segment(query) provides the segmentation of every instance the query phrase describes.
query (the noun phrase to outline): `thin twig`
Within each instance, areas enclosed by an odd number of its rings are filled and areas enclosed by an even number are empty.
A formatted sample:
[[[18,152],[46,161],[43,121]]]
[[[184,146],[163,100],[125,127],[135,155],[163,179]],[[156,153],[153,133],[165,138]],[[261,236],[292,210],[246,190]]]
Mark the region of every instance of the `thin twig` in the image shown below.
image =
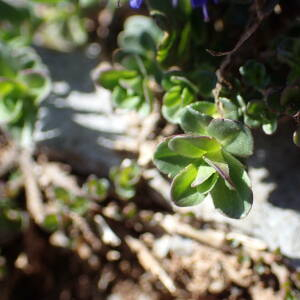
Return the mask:
[[[45,215],[44,214],[44,210],[42,197],[34,172],[34,163],[32,160],[31,153],[27,150],[22,150],[20,156],[19,161],[20,169],[23,174],[25,190],[26,194],[26,201],[27,209],[31,215],[33,219],[37,224],[41,224],[44,220]]]
[[[130,249],[137,254],[138,259],[141,265],[148,271],[157,277],[172,295],[176,292],[176,287],[173,281],[163,268],[162,268],[160,264],[157,260],[152,254],[149,249],[145,246],[143,242],[139,240],[129,236],[128,235],[125,239]]]

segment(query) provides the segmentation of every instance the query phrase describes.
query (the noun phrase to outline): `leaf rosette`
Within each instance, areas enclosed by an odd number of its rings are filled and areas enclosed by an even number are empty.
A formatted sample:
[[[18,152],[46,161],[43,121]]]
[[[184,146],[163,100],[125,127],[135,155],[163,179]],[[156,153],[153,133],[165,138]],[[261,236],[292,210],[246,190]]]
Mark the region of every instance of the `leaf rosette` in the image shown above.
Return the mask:
[[[244,166],[236,156],[244,158],[252,154],[253,150],[253,140],[250,130],[239,122],[227,119],[213,118],[207,114],[203,113],[204,110],[212,115],[216,112],[214,108],[206,103],[202,104],[198,103],[197,105],[190,106],[182,116],[181,123],[182,127],[189,133],[167,138],[159,144],[154,155],[154,164],[164,173],[168,175],[172,179],[171,190],[171,197],[175,204],[182,207],[200,204],[210,193],[215,207],[228,217],[237,219],[245,217],[249,212],[251,208],[253,199],[250,180]]]

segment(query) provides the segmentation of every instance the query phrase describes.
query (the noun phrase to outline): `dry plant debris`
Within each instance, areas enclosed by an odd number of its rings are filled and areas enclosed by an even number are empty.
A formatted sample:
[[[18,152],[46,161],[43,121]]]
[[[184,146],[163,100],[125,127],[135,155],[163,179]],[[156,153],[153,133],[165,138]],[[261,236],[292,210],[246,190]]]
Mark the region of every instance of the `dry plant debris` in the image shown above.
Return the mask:
[[[14,261],[14,268],[24,273],[23,277],[35,275],[40,276],[46,271],[46,277],[52,278],[55,271],[43,265],[45,259],[51,259],[55,267],[55,257],[65,257],[60,249],[75,254],[65,266],[66,271],[80,277],[84,298],[77,299],[97,299],[98,294],[125,299],[252,299],[285,300],[290,290],[299,290],[299,275],[284,264],[284,260],[279,254],[269,252],[263,241],[230,230],[217,224],[207,223],[195,216],[169,212],[158,205],[158,199],[152,187],[154,181],[158,179],[164,181],[164,177],[157,177],[155,171],[150,169],[143,172],[143,184],[133,200],[120,200],[111,192],[103,202],[98,202],[87,194],[81,185],[82,179],[70,173],[70,169],[62,164],[48,161],[44,158],[33,160],[28,153],[22,153],[19,162],[23,175],[17,179],[21,182],[16,186],[24,186],[27,206],[33,222],[23,233],[27,246],[19,252]],[[38,233],[46,215],[60,212],[61,206],[55,195],[55,188],[64,188],[77,197],[87,197],[89,204],[86,212],[68,211],[64,207],[60,220],[60,227],[50,234]],[[63,284],[60,294],[63,299],[71,299],[72,288]],[[11,292],[7,290],[0,296],[0,300],[8,300]],[[145,207],[145,198],[150,199],[151,206]],[[71,268],[72,263],[78,266],[76,271]],[[2,180],[0,185],[5,186],[6,182]],[[17,284],[18,279],[9,286]],[[38,253],[42,248],[44,253]],[[31,245],[36,245],[34,250]]]

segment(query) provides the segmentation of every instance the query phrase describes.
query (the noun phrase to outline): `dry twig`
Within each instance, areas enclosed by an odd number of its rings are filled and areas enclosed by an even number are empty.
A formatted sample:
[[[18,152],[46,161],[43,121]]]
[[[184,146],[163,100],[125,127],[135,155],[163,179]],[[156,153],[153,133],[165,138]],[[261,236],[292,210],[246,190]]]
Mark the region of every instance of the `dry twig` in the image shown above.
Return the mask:
[[[158,278],[172,295],[176,292],[176,287],[173,281],[163,268],[162,268],[160,264],[152,254],[149,249],[145,246],[143,242],[139,240],[129,236],[127,236],[125,240],[129,247],[133,252],[137,253],[137,256],[140,263],[144,268],[152,274],[158,277]]]
[[[45,215],[44,210],[42,197],[34,172],[34,168],[35,166],[31,156],[30,152],[26,150],[23,150],[20,155],[19,161],[20,169],[23,174],[25,190],[26,194],[26,201],[27,209],[31,215],[33,219],[37,224],[41,224],[44,220]]]

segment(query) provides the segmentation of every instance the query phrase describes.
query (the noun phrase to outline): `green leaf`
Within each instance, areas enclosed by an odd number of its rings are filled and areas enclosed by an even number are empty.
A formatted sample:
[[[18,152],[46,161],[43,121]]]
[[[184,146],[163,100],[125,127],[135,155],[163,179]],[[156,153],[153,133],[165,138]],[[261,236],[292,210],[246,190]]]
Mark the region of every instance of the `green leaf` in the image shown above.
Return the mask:
[[[183,108],[189,104],[194,101],[194,96],[190,89],[185,87],[183,88],[180,86],[174,86],[164,95],[163,102],[162,113],[165,118],[169,121],[173,123],[179,123],[180,121],[183,110]]]
[[[274,119],[272,120],[268,123],[263,124],[263,126],[262,127],[264,132],[269,135],[273,134],[277,129],[278,125],[277,119]]]
[[[130,79],[135,77],[139,74],[135,71],[129,70],[108,70],[100,73],[98,80],[98,83],[103,87],[107,89],[111,90],[118,85],[120,79]]]
[[[179,85],[180,86],[189,88],[192,91],[196,93],[198,92],[198,90],[196,86],[187,78],[183,76],[177,75],[173,75],[170,77],[170,81],[175,85]]]
[[[189,133],[202,134],[206,134],[206,128],[213,118],[210,116],[216,113],[216,108],[215,104],[208,102],[203,101],[201,102],[197,102],[189,105],[183,109],[180,121],[180,125],[185,132]]]
[[[298,129],[293,133],[293,141],[296,146],[300,147],[300,128],[296,128]]]
[[[253,193],[252,195],[250,180],[248,176],[241,163],[228,153],[223,152],[225,158],[229,165],[230,175],[236,187],[236,190],[232,190],[228,188],[222,178],[219,178],[215,186],[211,192],[211,194],[215,207],[228,217],[237,219],[245,217],[249,212],[252,206],[253,198]]]
[[[169,138],[158,145],[154,154],[153,161],[156,167],[162,172],[166,174],[170,177],[174,177],[175,176],[185,167],[191,163],[195,161],[195,159],[184,157],[174,152],[168,147]]]
[[[119,85],[125,89],[129,94],[129,91],[135,94],[141,94],[143,90],[142,84],[142,80],[141,80],[140,76],[135,76],[137,77],[129,78],[121,78],[119,81]]]
[[[207,194],[212,191],[219,177],[220,176],[216,173],[215,173],[212,175],[205,181],[199,185],[197,187],[197,191],[202,194]]]
[[[90,195],[96,198],[100,201],[106,198],[108,193],[108,188],[109,190],[110,185],[109,181],[105,178],[101,178],[99,179],[93,176],[89,178],[84,185],[84,190]]]
[[[168,144],[169,148],[173,151],[183,156],[191,158],[201,158],[205,153],[219,150],[221,146],[215,139],[210,137],[202,136],[180,135],[182,136],[177,136],[171,139]]]
[[[221,104],[222,112],[222,116],[227,119],[236,120],[238,120],[239,115],[238,114],[238,107],[230,100],[226,98],[219,98],[218,100]]]
[[[71,210],[81,215],[83,215],[88,211],[89,207],[89,201],[85,197],[77,196],[78,197],[74,197],[74,198],[70,204],[69,206],[70,210]]]
[[[244,115],[244,124],[249,127],[252,128],[256,128],[260,127],[261,124],[262,123],[254,119],[247,115]]]
[[[171,32],[173,33],[167,33],[166,31],[160,43],[158,46],[157,56],[156,60],[161,64],[167,64],[168,62],[172,57],[170,54],[170,50],[174,52],[174,45],[177,39],[177,36],[176,31]]]
[[[247,107],[246,112],[251,118],[256,120],[260,122],[262,122],[264,121],[266,117],[266,113],[267,109],[266,105],[264,102],[257,100],[255,100],[248,103],[247,102]]]
[[[49,94],[50,90],[50,82],[46,75],[46,74],[43,73],[39,71],[31,70],[25,70],[20,73],[19,78],[28,88],[30,93],[38,97],[39,100],[41,100],[47,96]]]
[[[136,191],[135,186],[128,186],[124,187],[122,186],[116,185],[116,192],[120,198],[125,199],[130,199],[134,197],[136,193]]]
[[[12,80],[4,78],[0,78],[0,92],[1,98],[5,97],[6,95],[10,93],[15,89],[17,84]]]
[[[198,172],[196,177],[193,183],[192,182],[192,187],[194,187],[203,183],[204,182],[216,172],[215,168],[211,167],[212,166],[207,165],[204,163],[203,163],[198,166]]]
[[[128,95],[128,91],[124,88],[119,86],[117,86],[113,89],[112,96],[112,100],[114,105],[119,108],[131,110],[133,109],[137,109],[139,106],[142,100],[139,96],[133,95]]]
[[[51,232],[58,230],[59,226],[59,219],[57,215],[55,214],[48,214],[45,218],[43,222],[43,227],[47,230]]]
[[[111,179],[114,183],[115,189],[117,193],[121,198],[126,199],[132,198],[135,195],[136,191],[136,186],[140,179],[141,173],[141,169],[138,164],[134,161],[132,160],[126,159],[122,162],[121,166],[117,166],[110,169],[110,174],[109,174]]]
[[[0,99],[0,118],[1,122],[6,122],[8,123],[13,122],[17,122],[20,118],[22,116],[23,110],[23,103],[22,99],[16,98],[16,99],[9,97],[5,97],[7,98]]]
[[[152,18],[144,16],[138,15],[128,17],[124,25],[124,31],[121,32],[118,37],[118,43],[120,47],[130,52],[151,57],[154,58],[156,50],[156,43],[162,39],[163,33],[160,29],[156,24]]]
[[[70,203],[72,195],[71,197],[71,195],[66,189],[58,187],[57,186],[54,190],[54,194],[55,198],[63,204],[68,205]]]
[[[265,66],[262,64],[253,60],[250,60],[246,62],[246,64],[239,69],[240,73],[244,78],[245,82],[249,85],[254,87],[258,89],[260,88],[264,88],[270,81],[270,79],[267,74]]]
[[[198,193],[197,188],[193,188],[191,185],[195,178],[197,174],[197,169],[194,164],[190,164],[177,175],[174,179],[171,186],[171,196],[176,205],[183,207],[188,206],[192,206],[198,204],[204,200],[205,195]]]
[[[221,177],[225,180],[231,190],[236,188],[230,176],[228,163],[225,160],[221,151],[215,151],[217,152],[208,153],[203,156],[203,160],[210,166],[216,170]]]
[[[213,119],[207,129],[208,134],[216,139],[223,145],[225,150],[237,156],[245,157],[249,156],[253,154],[253,139],[250,130],[245,126],[238,122],[227,119]]]

